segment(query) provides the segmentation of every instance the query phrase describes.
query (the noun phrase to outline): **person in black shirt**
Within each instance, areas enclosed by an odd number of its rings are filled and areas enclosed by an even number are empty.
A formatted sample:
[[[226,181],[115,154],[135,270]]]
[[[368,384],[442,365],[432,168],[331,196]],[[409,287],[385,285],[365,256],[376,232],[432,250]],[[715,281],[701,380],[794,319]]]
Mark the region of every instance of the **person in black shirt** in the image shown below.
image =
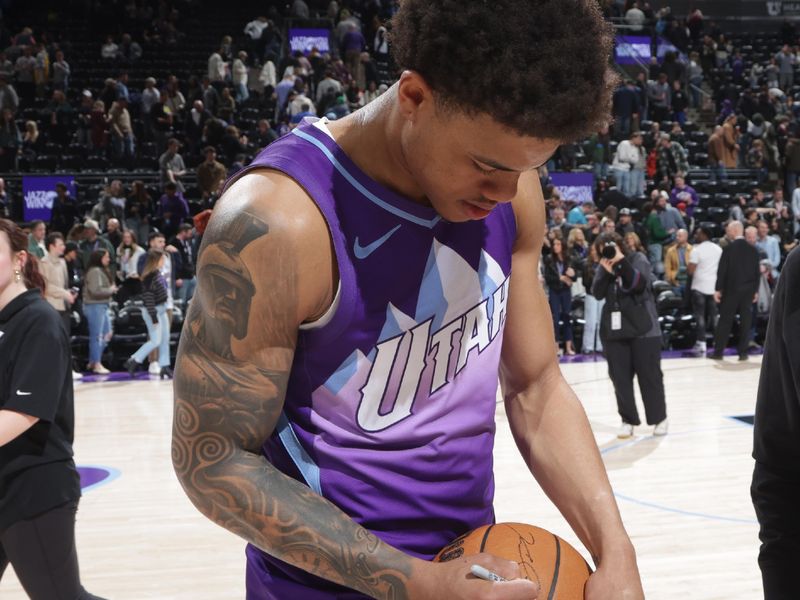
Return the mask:
[[[591,293],[598,301],[605,300],[601,313],[600,335],[608,365],[609,376],[613,383],[622,424],[618,434],[618,438],[630,438],[634,433],[634,427],[641,424],[634,396],[633,379],[637,377],[648,424],[654,426],[653,434],[658,436],[667,434],[668,430],[663,374],[661,368],[661,333],[651,283],[651,267],[645,255],[627,247],[617,233],[604,233],[597,242],[601,256],[591,287]],[[606,247],[613,253],[613,258],[606,257]]]
[[[179,226],[176,236],[168,244],[175,247],[180,258],[179,265],[176,269],[176,284],[179,279],[181,283],[177,290],[177,295],[182,301],[185,308],[194,294],[196,285],[195,266],[196,246],[193,237],[193,226],[189,224],[185,223]]]
[[[759,257],[757,249],[742,236],[743,230],[742,223],[732,222],[729,226],[732,236],[736,239],[723,249],[719,264],[714,297],[719,305],[719,319],[715,332],[715,349],[710,358],[721,361],[731,331],[735,315],[739,313],[741,320],[739,331],[738,352],[740,361],[748,360],[747,352],[752,315],[752,305],[755,301],[760,280]]]
[[[0,220],[0,578],[10,562],[26,592],[34,600],[59,598],[83,600],[97,599],[81,586],[75,542],[75,517],[81,492],[79,475],[74,463],[72,446],[74,425],[73,389],[69,340],[57,313],[42,296],[45,282],[38,270],[36,259],[27,253],[27,238],[16,225],[7,220]]]
[[[762,573],[765,600],[794,600],[800,597],[800,580],[796,574],[800,559],[800,440],[800,389],[798,385],[800,378],[800,339],[796,334],[800,326],[800,253],[793,251],[788,255],[776,289],[766,338],[754,422],[754,451],[755,465],[751,489],[751,495],[760,526],[760,539],[762,543],[758,560]]]
[[[77,203],[69,194],[67,187],[64,183],[58,182],[55,187],[56,191],[56,196],[53,200],[53,204],[50,222],[50,229],[61,233],[66,236],[69,231],[76,223],[80,222],[80,217]]]

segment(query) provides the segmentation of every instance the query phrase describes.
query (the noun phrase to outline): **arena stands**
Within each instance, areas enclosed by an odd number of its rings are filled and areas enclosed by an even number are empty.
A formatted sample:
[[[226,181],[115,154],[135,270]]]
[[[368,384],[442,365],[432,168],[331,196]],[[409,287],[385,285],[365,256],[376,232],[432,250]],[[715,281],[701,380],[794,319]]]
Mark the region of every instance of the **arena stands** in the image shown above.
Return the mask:
[[[88,218],[98,222],[102,235],[118,242],[118,232],[108,230],[110,220],[133,234],[143,248],[152,232],[161,231],[170,243],[182,222],[197,223],[192,245],[195,250],[224,180],[247,164],[260,149],[292,129],[305,116],[342,117],[375,99],[394,79],[389,53],[390,20],[396,1],[295,1],[289,6],[252,1],[221,4],[204,0],[134,0],[115,2],[74,0],[56,3],[10,3],[0,28],[0,212],[23,224],[41,217],[78,247],[86,242]],[[794,99],[800,92],[794,76],[798,62],[797,33],[788,25],[773,31],[727,34],[698,11],[677,16],[668,7],[630,0],[604,2],[607,17],[621,36],[635,34],[648,54],[615,61],[620,77],[610,128],[576,143],[565,144],[540,173],[548,210],[548,248],[558,236],[567,244],[576,274],[570,318],[578,352],[597,349],[582,332],[587,328],[585,300],[593,266],[590,247],[601,230],[633,233],[661,279],[654,284],[666,349],[701,351],[714,326],[700,334],[691,301],[688,253],[675,246],[678,229],[688,230],[689,242],[701,226],[724,245],[726,225],[733,219],[762,230],[755,242],[762,255],[763,291],[769,295],[787,253],[795,246],[800,214],[800,136]],[[105,360],[118,369],[147,332],[119,297],[110,304],[115,334]],[[78,303],[73,308],[76,357],[85,363],[87,328]],[[754,304],[753,345],[761,339],[769,309],[768,297]],[[176,284],[173,318],[173,351],[187,297]],[[586,175],[592,183],[575,186],[557,183],[561,175]],[[54,212],[42,208],[56,192],[56,184],[62,184]],[[82,260],[78,256],[72,284],[81,286]],[[664,264],[676,252],[679,264],[674,275]],[[574,195],[583,185],[587,194]]]

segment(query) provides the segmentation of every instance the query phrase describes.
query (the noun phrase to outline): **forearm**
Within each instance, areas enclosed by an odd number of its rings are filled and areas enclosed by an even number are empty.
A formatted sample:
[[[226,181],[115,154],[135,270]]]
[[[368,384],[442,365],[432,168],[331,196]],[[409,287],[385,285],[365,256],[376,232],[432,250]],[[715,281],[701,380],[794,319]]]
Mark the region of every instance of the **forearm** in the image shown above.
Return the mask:
[[[410,597],[412,573],[425,568],[426,564],[391,547],[357,524],[331,503],[304,485],[280,472],[260,454],[259,446],[247,450],[239,443],[198,425],[214,418],[227,419],[223,412],[234,410],[243,432],[260,427],[260,422],[275,420],[275,414],[242,414],[235,408],[237,401],[231,393],[226,397],[197,399],[198,391],[208,396],[209,388],[200,389],[184,376],[195,369],[184,355],[176,368],[175,407],[172,447],[173,464],[181,484],[196,507],[211,520],[279,559],[320,577],[359,591],[374,598],[398,599]],[[269,394],[271,385],[265,380],[259,391],[239,388],[239,392]],[[204,414],[209,405],[220,411],[218,415]],[[214,366],[209,363],[206,367],[213,373]]]
[[[556,366],[551,372],[544,375],[526,389],[505,397],[505,404],[514,437],[522,455],[541,487],[562,513],[598,564],[606,560],[633,559],[633,549],[625,530],[593,435],[583,408],[574,393],[561,376]]]

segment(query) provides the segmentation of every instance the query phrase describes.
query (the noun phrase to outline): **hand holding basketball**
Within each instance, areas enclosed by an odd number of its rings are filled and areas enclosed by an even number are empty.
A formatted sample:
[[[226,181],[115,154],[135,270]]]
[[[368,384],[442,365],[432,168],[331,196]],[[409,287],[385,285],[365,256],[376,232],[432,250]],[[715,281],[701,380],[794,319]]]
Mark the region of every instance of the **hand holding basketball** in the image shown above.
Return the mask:
[[[597,569],[591,576],[586,584],[585,593],[586,600],[644,600],[644,594],[633,548],[630,545],[628,549],[612,556],[606,556]]]
[[[531,600],[539,598],[539,588],[537,584],[521,577],[521,572],[517,563],[484,553],[440,563],[430,563],[430,571],[427,575],[428,584],[418,597],[433,600],[441,600],[448,598],[463,600]],[[475,577],[470,571],[472,564],[478,564],[508,580],[501,582],[486,581]]]
[[[519,583],[528,580],[541,598],[558,598],[562,600],[584,600],[585,587],[592,572],[589,566],[580,554],[564,540],[541,528],[521,523],[502,523],[481,527],[461,536],[443,549],[434,561],[477,564],[507,579],[507,573],[520,578],[513,582],[502,583]],[[528,594],[533,593],[520,587],[519,591]],[[601,581],[599,589],[606,589]],[[597,596],[610,599],[614,596]],[[487,564],[480,562],[485,557]]]

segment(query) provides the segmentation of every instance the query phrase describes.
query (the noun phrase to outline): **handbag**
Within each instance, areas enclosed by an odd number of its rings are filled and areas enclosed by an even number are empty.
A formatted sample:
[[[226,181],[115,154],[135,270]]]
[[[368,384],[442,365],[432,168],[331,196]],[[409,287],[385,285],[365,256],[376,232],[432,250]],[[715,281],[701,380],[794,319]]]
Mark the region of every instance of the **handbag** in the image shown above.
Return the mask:
[[[619,287],[614,283],[602,311],[600,332],[602,340],[619,341],[631,340],[645,335],[652,328],[653,322],[644,300],[644,292],[639,294],[619,294]]]

